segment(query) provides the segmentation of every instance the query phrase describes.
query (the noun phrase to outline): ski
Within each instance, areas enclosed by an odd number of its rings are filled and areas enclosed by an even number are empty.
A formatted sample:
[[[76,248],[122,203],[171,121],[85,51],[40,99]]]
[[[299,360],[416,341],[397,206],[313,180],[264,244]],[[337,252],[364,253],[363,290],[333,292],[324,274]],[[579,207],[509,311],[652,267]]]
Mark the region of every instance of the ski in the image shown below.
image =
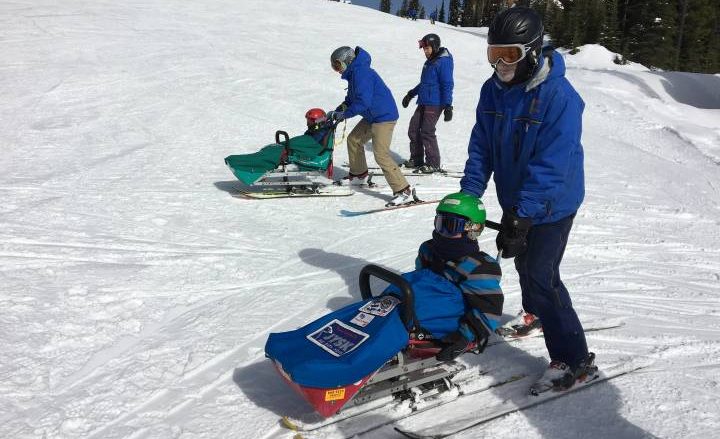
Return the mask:
[[[600,331],[619,328],[625,325],[624,321],[619,320],[613,321],[601,320],[597,320],[583,323],[583,328],[585,333],[595,332]],[[526,336],[517,336],[507,335],[509,336],[498,335],[500,339],[498,340],[490,341],[487,346],[490,346],[503,343],[509,343],[521,341],[529,339],[545,337],[542,331],[538,333],[532,333]]]
[[[282,189],[278,190],[270,190],[254,191],[242,189],[236,189],[236,192],[232,194],[235,198],[256,199],[266,199],[289,198],[322,197],[326,197],[349,196],[354,194],[353,190],[348,188],[332,186],[332,189],[327,189],[321,188],[316,191],[299,192],[287,191]]]
[[[584,382],[575,384],[572,388],[564,391],[549,391],[536,396],[528,394],[529,383],[525,379],[503,388],[503,393],[496,395],[484,394],[460,408],[454,407],[452,413],[441,410],[435,412],[423,422],[419,419],[414,419],[411,427],[395,426],[395,430],[406,437],[413,439],[440,439],[481,426],[496,419],[548,402],[601,383],[638,371],[645,366],[623,363],[601,370],[594,379]],[[465,413],[462,417],[452,418],[459,410]],[[449,421],[438,422],[438,420],[449,418]],[[478,411],[477,407],[485,407]]]
[[[345,437],[351,437],[367,433],[438,407],[448,404],[460,398],[488,391],[526,378],[525,374],[509,376],[500,380],[487,377],[488,382],[482,383],[476,383],[479,378],[488,375],[486,371],[469,376],[463,377],[462,382],[449,391],[438,393],[432,397],[418,402],[411,399],[398,400],[390,396],[356,407],[346,409],[331,418],[323,419],[316,415],[311,415],[301,420],[285,416],[280,419],[281,425],[290,430],[297,432],[295,439],[318,437],[323,437],[332,432],[339,432]]]
[[[411,168],[400,167],[400,171],[404,176],[415,177],[422,177],[439,176],[453,178],[462,178],[464,175],[464,171],[450,170],[446,170],[444,169],[434,173],[424,174],[426,173],[417,173]],[[368,169],[375,175],[379,176],[383,176],[381,168],[377,167],[369,166]],[[347,168],[349,166],[347,163],[343,165]]]
[[[340,210],[340,215],[344,217],[353,217],[383,212],[412,207],[429,204],[435,204],[440,202],[441,200],[438,199],[434,200],[420,200],[400,205],[394,206],[388,206],[374,209],[359,211]]]

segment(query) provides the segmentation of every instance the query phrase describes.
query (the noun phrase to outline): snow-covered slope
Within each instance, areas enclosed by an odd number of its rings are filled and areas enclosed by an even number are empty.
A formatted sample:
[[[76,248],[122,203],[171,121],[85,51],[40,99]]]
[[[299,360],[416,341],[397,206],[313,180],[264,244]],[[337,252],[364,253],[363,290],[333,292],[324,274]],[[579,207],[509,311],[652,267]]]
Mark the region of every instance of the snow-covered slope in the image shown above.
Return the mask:
[[[270,142],[276,129],[300,132],[309,107],[333,108],[343,99],[345,83],[329,68],[329,54],[338,45],[362,45],[398,99],[417,82],[423,59],[415,41],[435,29],[456,59],[455,119],[438,127],[445,167],[461,169],[481,83],[489,76],[484,37],[422,22],[412,22],[366,8],[318,0],[209,0],[195,3],[176,0],[84,1],[14,0],[0,3],[0,146],[0,306],[0,437],[53,438],[288,437],[276,424],[279,415],[305,407],[264,360],[262,348],[269,332],[289,329],[358,298],[357,276],[363,264],[378,263],[399,271],[412,268],[417,245],[430,235],[433,209],[427,206],[359,218],[340,218],[338,211],[382,206],[387,192],[359,193],[349,198],[243,201],[228,195],[235,180],[222,162],[228,154],[251,152]],[[653,365],[647,371],[499,421],[463,437],[530,437],[712,437],[720,426],[717,394],[720,346],[720,217],[718,76],[655,72],[599,60],[604,49],[590,45],[568,60],[568,75],[586,101],[585,129],[587,200],[577,218],[563,269],[581,319],[621,318],[624,328],[588,336],[600,364],[638,357]],[[467,359],[483,367],[512,364],[542,369],[543,342],[533,341],[495,355]],[[457,190],[457,179],[418,178],[418,192],[429,199]],[[406,128],[413,109],[402,109],[392,148],[399,157],[407,157]],[[517,277],[506,261],[507,314],[521,307]],[[491,219],[501,215],[492,189],[485,198]],[[494,235],[489,231],[482,239],[483,248],[492,252]],[[347,155],[341,146],[335,161],[342,164]],[[372,436],[394,436],[389,429]]]

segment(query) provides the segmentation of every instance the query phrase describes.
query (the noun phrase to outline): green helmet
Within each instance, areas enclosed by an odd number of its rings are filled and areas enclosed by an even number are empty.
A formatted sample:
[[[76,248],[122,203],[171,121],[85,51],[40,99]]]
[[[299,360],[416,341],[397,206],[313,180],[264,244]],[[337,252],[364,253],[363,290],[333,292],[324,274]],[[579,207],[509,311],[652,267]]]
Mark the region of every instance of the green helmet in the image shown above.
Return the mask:
[[[486,212],[483,203],[477,196],[465,193],[459,192],[445,196],[440,202],[436,210],[438,212],[450,213],[464,217],[476,224],[484,224],[486,219]]]
[[[435,226],[435,230],[443,236],[452,237],[458,236],[462,234],[473,240],[477,240],[483,229],[486,218],[486,214],[484,206],[481,200],[476,196],[464,193],[454,193],[446,196],[441,200],[436,210]]]

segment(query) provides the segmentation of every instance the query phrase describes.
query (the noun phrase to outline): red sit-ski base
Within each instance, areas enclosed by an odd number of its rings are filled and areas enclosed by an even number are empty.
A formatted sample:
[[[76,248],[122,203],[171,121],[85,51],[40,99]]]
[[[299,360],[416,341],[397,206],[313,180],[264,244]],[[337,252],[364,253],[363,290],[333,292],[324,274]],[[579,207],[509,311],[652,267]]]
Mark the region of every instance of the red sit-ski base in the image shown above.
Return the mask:
[[[371,374],[352,384],[344,386],[332,388],[317,388],[302,386],[292,381],[288,375],[277,362],[273,360],[273,363],[276,369],[287,383],[297,392],[323,417],[330,417],[339,411],[365,384],[375,373]]]

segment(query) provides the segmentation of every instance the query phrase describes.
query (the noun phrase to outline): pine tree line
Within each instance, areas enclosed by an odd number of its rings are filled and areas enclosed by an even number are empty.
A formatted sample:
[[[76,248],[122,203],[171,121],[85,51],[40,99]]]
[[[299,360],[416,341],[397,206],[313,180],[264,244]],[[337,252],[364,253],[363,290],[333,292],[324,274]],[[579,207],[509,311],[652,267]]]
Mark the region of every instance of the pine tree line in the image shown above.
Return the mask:
[[[619,54],[617,62],[635,61],[652,68],[707,73],[720,73],[720,0],[515,0],[515,3],[531,6],[543,16],[546,29],[556,47],[574,48],[586,44],[598,43]],[[488,26],[497,13],[508,6],[508,0],[449,0],[446,22],[444,0],[437,20],[456,26],[473,27]],[[414,7],[417,12],[422,5],[416,0],[404,0],[398,14]],[[391,0],[381,0],[381,10],[391,11]]]

